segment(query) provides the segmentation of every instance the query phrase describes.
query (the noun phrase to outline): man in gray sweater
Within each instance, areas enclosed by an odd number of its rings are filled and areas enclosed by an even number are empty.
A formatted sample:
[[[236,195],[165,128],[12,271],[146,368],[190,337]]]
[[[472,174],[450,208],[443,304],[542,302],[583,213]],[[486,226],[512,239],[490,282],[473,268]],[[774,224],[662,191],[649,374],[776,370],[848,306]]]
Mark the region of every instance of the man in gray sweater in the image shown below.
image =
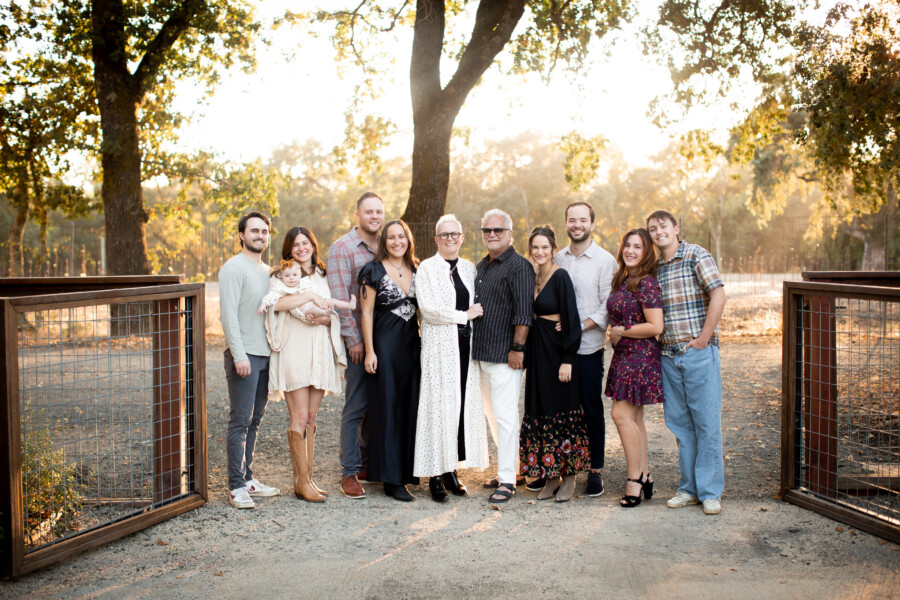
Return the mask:
[[[268,289],[269,267],[261,261],[261,253],[268,246],[270,221],[266,216],[258,212],[251,212],[241,217],[238,226],[241,252],[227,261],[219,271],[220,318],[227,346],[223,356],[230,403],[230,412],[226,443],[227,449],[229,502],[237,508],[255,508],[253,497],[275,496],[281,492],[276,488],[264,485],[253,476],[252,461],[258,428],[265,411],[267,401],[270,349],[266,339],[265,316],[256,312]]]

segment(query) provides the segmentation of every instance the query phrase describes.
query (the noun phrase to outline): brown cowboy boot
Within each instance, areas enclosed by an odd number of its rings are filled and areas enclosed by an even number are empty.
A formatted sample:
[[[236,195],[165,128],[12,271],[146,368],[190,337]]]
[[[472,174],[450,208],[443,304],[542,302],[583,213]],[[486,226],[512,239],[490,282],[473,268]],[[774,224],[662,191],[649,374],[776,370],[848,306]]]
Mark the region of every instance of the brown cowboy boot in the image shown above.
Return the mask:
[[[328,496],[328,492],[316,485],[312,478],[314,467],[315,439],[317,429],[317,425],[306,426],[306,441],[309,471],[310,484],[323,496]]]
[[[294,477],[294,492],[297,497],[312,502],[325,502],[325,496],[319,494],[309,482],[309,471],[305,435],[292,430],[288,430],[288,434]]]

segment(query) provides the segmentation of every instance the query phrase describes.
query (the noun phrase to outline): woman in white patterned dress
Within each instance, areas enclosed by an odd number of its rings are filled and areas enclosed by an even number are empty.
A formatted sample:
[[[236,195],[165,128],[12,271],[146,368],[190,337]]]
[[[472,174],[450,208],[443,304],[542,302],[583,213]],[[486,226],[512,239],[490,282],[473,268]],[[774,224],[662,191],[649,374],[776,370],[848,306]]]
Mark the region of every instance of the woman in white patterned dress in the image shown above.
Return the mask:
[[[312,481],[317,413],[325,394],[341,392],[341,368],[346,366],[346,354],[340,336],[340,325],[337,315],[332,312],[326,319],[308,319],[301,308],[281,312],[277,303],[269,309],[266,320],[267,336],[271,348],[269,388],[270,392],[283,391],[289,413],[289,426],[288,433],[294,476],[295,495],[308,501],[323,502],[327,493]],[[316,238],[308,228],[298,226],[290,229],[285,236],[281,256],[286,260],[291,258],[299,264],[304,275],[299,286],[328,300],[331,296],[325,276],[325,266],[319,258]],[[331,325],[322,324],[323,320]]]
[[[454,215],[445,215],[437,221],[435,241],[439,252],[420,263],[417,275],[417,291],[422,320],[421,378],[415,451],[414,474],[419,477],[429,477],[429,487],[433,500],[444,503],[448,497],[448,491],[463,497],[467,492],[455,473],[458,466],[483,468],[488,465],[485,424],[478,371],[471,362],[471,321],[484,313],[481,305],[474,303],[475,266],[457,255],[464,240],[461,225]]]

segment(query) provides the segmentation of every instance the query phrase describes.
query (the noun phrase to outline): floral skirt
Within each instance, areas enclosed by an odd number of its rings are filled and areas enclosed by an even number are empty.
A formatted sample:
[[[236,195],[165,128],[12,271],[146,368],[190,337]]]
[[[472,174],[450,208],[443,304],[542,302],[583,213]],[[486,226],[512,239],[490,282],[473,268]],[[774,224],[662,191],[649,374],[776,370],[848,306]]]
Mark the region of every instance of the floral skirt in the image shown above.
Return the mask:
[[[520,450],[521,474],[531,477],[550,478],[571,475],[590,469],[590,457],[589,442],[583,417],[582,409],[574,411],[548,416],[525,415],[520,432]]]

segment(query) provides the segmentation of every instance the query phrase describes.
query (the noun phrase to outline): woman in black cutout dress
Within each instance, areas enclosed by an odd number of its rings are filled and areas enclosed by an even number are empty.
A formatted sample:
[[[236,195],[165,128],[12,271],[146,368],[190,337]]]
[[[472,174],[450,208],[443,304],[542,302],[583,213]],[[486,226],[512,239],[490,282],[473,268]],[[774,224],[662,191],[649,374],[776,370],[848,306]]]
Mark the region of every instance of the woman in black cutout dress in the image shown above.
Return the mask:
[[[550,227],[536,227],[529,241],[530,256],[538,266],[538,279],[544,283],[533,303],[535,317],[526,344],[525,361],[526,375],[524,416],[520,436],[521,474],[549,480],[537,498],[544,500],[554,496],[561,502],[570,499],[574,490],[576,473],[590,469],[589,445],[583,415],[576,357],[581,337],[581,324],[577,309],[574,288],[568,273],[551,262],[556,248],[555,235]]]
[[[383,482],[386,494],[401,501],[412,501],[413,497],[406,488],[405,484],[418,484],[418,478],[413,476],[413,470],[420,370],[420,344],[415,293],[415,271],[419,261],[415,257],[412,236],[406,224],[398,220],[387,223],[379,240],[375,258],[361,270],[358,277],[362,315],[362,327],[366,351],[365,366],[374,393],[369,405],[368,480]],[[407,294],[396,282],[403,280],[410,281]]]

